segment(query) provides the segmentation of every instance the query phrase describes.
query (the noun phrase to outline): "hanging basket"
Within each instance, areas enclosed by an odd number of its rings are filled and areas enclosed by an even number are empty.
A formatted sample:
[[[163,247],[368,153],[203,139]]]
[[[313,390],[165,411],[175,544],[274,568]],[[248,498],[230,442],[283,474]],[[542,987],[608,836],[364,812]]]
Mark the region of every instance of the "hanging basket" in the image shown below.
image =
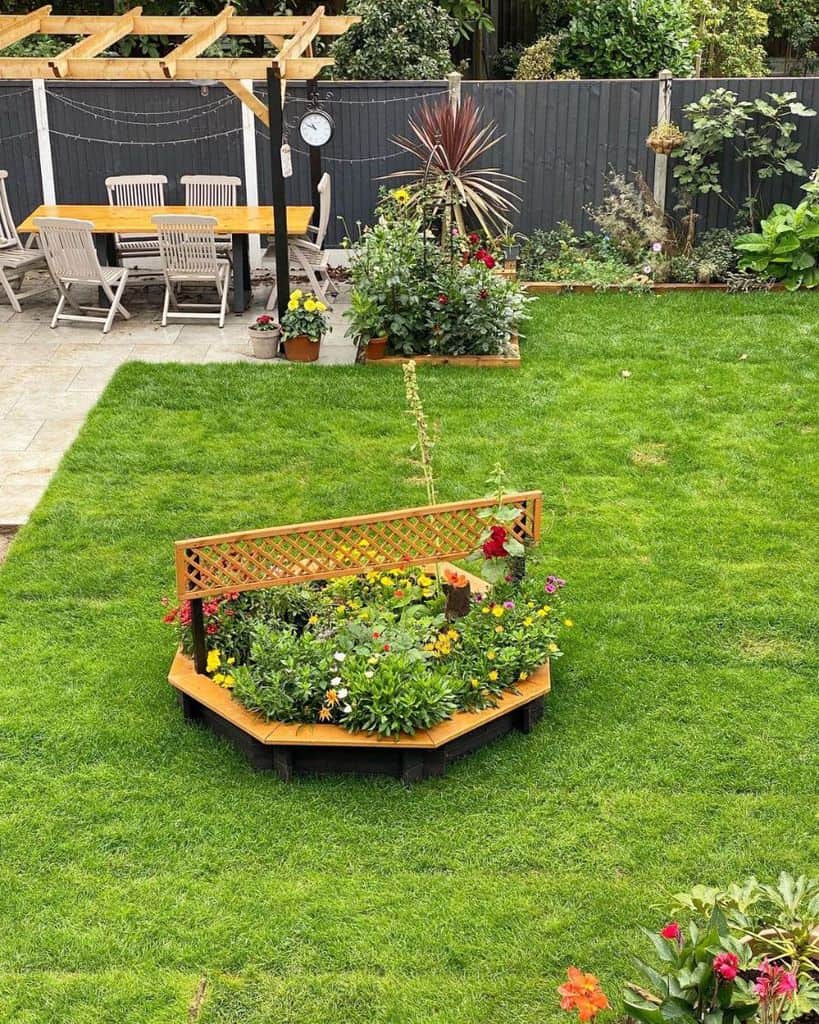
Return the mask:
[[[653,128],[646,140],[646,145],[657,154],[668,155],[684,141],[686,135],[675,125],[667,122]]]

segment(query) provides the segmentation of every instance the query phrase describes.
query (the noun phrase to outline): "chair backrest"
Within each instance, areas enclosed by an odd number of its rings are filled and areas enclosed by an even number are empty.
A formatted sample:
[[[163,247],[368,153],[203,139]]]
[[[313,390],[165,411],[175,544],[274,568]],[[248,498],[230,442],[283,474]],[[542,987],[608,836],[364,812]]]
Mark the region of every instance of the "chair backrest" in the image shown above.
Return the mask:
[[[168,180],[165,175],[144,175],[106,177],[105,182],[110,206],[165,206],[165,194],[164,190]]]
[[[9,173],[5,170],[0,170],[0,248],[7,248],[21,245],[14,223],[10,208],[5,182]]]
[[[214,216],[178,215],[157,215],[152,217],[152,222],[156,227],[163,266],[169,277],[177,274],[218,275],[215,227],[218,222]]]
[[[38,228],[40,247],[43,252],[52,275],[59,280],[94,283],[100,282],[102,277],[100,266],[92,235],[93,222],[86,220],[56,217],[35,218],[35,224]]]
[[[319,195],[319,220],[315,240],[317,246],[322,247],[326,236],[329,224],[331,208],[331,180],[329,174],[325,172],[322,176],[317,187]]]
[[[237,206],[238,190],[242,183],[240,178],[233,176],[209,175],[183,175],[180,180],[185,192],[185,205],[190,206],[210,207],[217,206]]]

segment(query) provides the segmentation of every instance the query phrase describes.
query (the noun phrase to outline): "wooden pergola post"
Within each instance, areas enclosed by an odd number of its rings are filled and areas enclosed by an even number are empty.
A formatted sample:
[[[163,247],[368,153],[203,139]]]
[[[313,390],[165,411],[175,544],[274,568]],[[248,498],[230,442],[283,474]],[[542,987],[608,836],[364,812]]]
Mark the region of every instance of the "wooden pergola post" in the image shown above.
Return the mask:
[[[281,80],[278,74],[278,67],[274,65],[268,69],[268,104],[272,197],[275,237],[275,257],[278,313],[280,323],[285,311],[290,297],[289,278],[289,250],[287,230],[287,211],[285,181],[283,173],[281,149],[284,135],[283,98],[281,92]]]

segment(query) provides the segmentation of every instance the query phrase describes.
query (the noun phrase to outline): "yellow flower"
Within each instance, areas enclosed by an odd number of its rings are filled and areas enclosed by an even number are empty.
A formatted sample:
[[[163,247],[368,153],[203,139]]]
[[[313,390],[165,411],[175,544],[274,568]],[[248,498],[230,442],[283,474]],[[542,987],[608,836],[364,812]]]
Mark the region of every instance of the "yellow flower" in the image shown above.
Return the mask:
[[[318,720],[321,722],[328,722],[332,720],[332,713],[331,709],[323,705],[319,710],[318,715]]]
[[[499,634],[504,632],[504,627],[500,625],[495,626],[495,632]]]
[[[470,685],[472,689],[476,689],[480,686],[478,679],[473,677],[470,681]]]
[[[433,596],[434,592],[431,588],[422,590],[422,597],[429,598]]]
[[[405,188],[397,188],[392,190],[390,194],[395,201],[403,204],[407,203],[411,197],[409,191]]]
[[[383,576],[380,581],[383,586],[387,587],[391,587],[393,584],[393,580],[388,576]]]
[[[418,578],[418,585],[423,588],[430,587],[434,581],[430,577],[425,574],[421,574]]]
[[[208,673],[213,673],[219,666],[221,662],[221,656],[219,650],[213,649],[207,654],[207,663],[206,667]]]
[[[504,615],[505,611],[502,605],[494,605],[491,610],[493,615],[496,617],[501,617]]]
[[[225,681],[225,675],[221,673],[218,673],[213,676],[213,681],[220,685]]]
[[[337,606],[336,611],[337,616],[344,616],[346,612],[345,605],[342,604]]]
[[[495,650],[491,650],[486,653],[486,658],[490,661],[495,659],[496,655]]]
[[[543,618],[544,617],[548,614],[544,608],[539,608],[536,613],[537,617]]]
[[[327,309],[327,305],[320,301],[315,301],[315,309],[320,312],[325,312]]]
[[[453,629],[449,629],[446,635],[447,635],[449,639],[454,640],[458,639],[459,635],[457,631]]]
[[[227,688],[233,688],[235,684],[235,679],[233,675],[225,675],[223,685]]]
[[[316,303],[313,299],[307,298],[304,303],[304,309],[308,312],[312,312],[316,311]]]
[[[552,611],[552,607],[548,605],[544,605],[543,607],[542,605],[542,611],[547,615]]]
[[[569,628],[573,627],[574,623],[571,619],[568,618],[564,620],[564,626],[568,627]]]
[[[361,538],[358,542],[358,547],[363,548],[370,546],[370,542],[365,538]]]
[[[235,663],[235,657],[229,657],[226,662],[228,666],[236,664]]]
[[[554,653],[558,651],[558,649],[559,649],[557,644],[553,642],[551,642],[548,646],[548,650],[550,653]]]
[[[524,618],[523,623],[524,626],[529,627],[533,625],[534,621],[531,615]]]
[[[300,289],[296,289],[291,292],[291,298],[298,300],[302,298],[304,292]]]
[[[522,682],[526,680],[528,678],[529,674],[528,672],[522,671],[519,675],[518,679]]]
[[[490,612],[490,610],[488,606],[484,606],[482,609],[482,614],[488,615]]]
[[[289,300],[287,308],[292,311],[299,309],[299,303],[297,299],[291,297],[291,299]]]
[[[313,614],[308,619],[308,624],[313,625],[317,624],[319,622],[319,618],[317,615]]]
[[[498,678],[498,672],[495,670],[493,670],[488,673],[488,677],[487,677],[490,682],[495,682]]]

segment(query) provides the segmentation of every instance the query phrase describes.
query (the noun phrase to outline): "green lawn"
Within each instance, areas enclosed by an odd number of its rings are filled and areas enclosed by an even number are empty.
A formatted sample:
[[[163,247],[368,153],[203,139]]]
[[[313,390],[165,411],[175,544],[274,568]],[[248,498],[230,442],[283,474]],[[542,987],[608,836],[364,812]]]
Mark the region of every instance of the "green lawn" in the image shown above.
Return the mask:
[[[198,1021],[213,1024],[539,1024],[559,1019],[555,987],[570,962],[598,972],[614,1001],[641,941],[636,925],[661,923],[665,895],[698,880],[721,884],[750,873],[819,872],[817,629],[817,378],[819,320],[815,296],[584,296],[538,300],[521,371],[419,371],[429,416],[441,424],[439,494],[447,500],[480,495],[493,461],[502,460],[517,486],[545,491],[543,564],[568,579],[567,606],[574,621],[543,722],[531,736],[512,735],[409,791],[390,780],[308,779],[289,784],[251,772],[233,748],[184,723],[166,679],[174,638],[160,620],[160,597],[173,591],[172,541],[181,537],[424,503],[407,451],[412,440],[399,369],[128,365],[119,372],[0,571],[0,1021],[18,1024],[183,1024],[202,975],[208,986]]]

